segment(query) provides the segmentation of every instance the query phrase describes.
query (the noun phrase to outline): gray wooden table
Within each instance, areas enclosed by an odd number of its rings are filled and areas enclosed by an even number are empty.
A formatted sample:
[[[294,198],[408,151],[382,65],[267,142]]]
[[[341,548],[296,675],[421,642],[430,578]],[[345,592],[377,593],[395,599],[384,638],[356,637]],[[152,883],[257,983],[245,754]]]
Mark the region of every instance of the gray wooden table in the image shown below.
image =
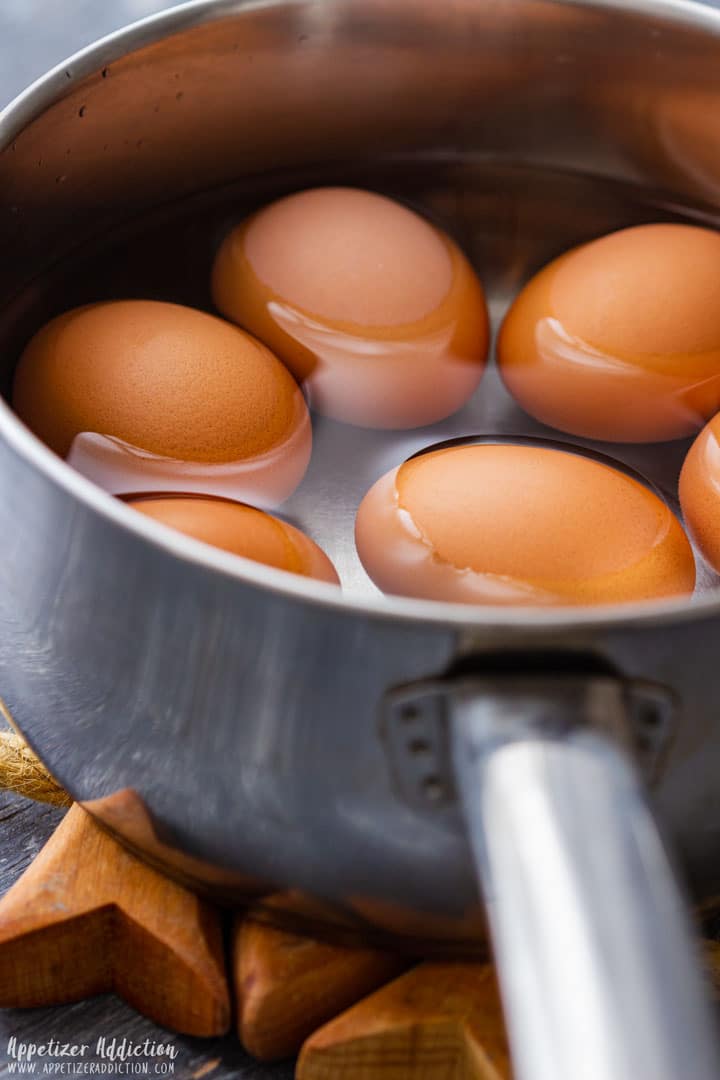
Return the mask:
[[[212,1080],[290,1080],[294,1072],[291,1064],[273,1068],[258,1066],[243,1053],[235,1039],[211,1040],[188,1039],[170,1034],[143,1019],[110,994],[83,1003],[50,1009],[0,1010],[0,1078],[17,1071],[8,1048],[13,1035],[18,1042],[48,1043],[51,1039],[64,1043],[88,1043],[92,1047],[101,1035],[143,1043],[145,1039],[169,1042],[178,1050],[174,1062],[174,1077],[184,1079],[203,1075]],[[78,49],[106,33],[133,20],[172,5],[162,0],[0,0],[0,104],[4,104],[36,77]],[[0,894],[6,890],[33,858],[59,821],[62,812],[0,793]],[[155,1059],[146,1058],[149,1076],[154,1075]],[[103,1075],[134,1075],[117,1070]],[[84,1060],[100,1062],[89,1051]],[[35,1072],[42,1074],[42,1063]]]

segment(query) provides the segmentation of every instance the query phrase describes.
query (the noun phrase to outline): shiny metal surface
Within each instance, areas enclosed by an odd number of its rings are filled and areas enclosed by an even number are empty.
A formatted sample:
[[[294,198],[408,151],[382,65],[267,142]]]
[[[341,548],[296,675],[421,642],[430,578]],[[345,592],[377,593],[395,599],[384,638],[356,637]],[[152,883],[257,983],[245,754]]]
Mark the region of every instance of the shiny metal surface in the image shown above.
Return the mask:
[[[603,658],[627,674],[669,683],[679,695],[677,734],[671,765],[656,787],[656,804],[675,835],[699,890],[715,890],[720,802],[715,782],[720,756],[707,742],[716,722],[715,598],[645,612],[644,623],[621,612],[490,613],[374,597],[356,562],[346,526],[360,495],[391,458],[406,456],[431,436],[421,430],[385,446],[357,428],[346,434],[345,451],[365,465],[348,478],[344,455],[334,453],[338,425],[318,425],[315,460],[329,463],[307,505],[302,490],[288,511],[330,548],[351,588],[343,596],[207,550],[153,528],[70,472],[3,412],[0,485],[6,532],[1,597],[0,683],[18,721],[61,778],[83,799],[103,800],[134,789],[165,845],[234,870],[364,901],[380,888],[385,903],[443,912],[450,880],[457,910],[475,904],[475,886],[459,821],[427,821],[399,806],[376,729],[385,689],[511,648],[556,648]],[[121,290],[202,302],[211,251],[228,215],[299,182],[343,176],[399,193],[444,220],[483,269],[495,320],[513,289],[545,258],[580,239],[631,221],[678,213],[714,220],[715,208],[695,203],[692,175],[664,191],[665,157],[641,158],[626,134],[629,113],[614,93],[618,71],[651,90],[716,85],[717,13],[670,3],[635,11],[611,5],[464,3],[447,12],[421,3],[192,4],[112,39],[57,70],[0,118],[4,311],[1,324],[6,373],[32,327],[55,308]],[[449,424],[434,427],[431,440],[475,430],[538,431],[499,390],[476,399]],[[683,446],[634,447],[630,463],[670,493]]]
[[[653,801],[700,893],[720,889],[720,820],[717,647],[719,602],[710,589],[694,601],[611,611],[510,613],[382,599],[371,592],[346,544],[348,518],[369,473],[348,477],[330,424],[318,426],[318,457],[337,464],[317,479],[327,510],[300,495],[287,511],[301,522],[314,513],[314,533],[332,549],[349,587],[345,596],[209,550],[154,527],[89,485],[47,453],[4,408],[0,413],[0,485],[5,557],[0,568],[0,688],[20,726],[66,786],[141,848],[197,877],[245,892],[252,878],[314,891],[394,931],[412,928],[438,936],[467,931],[479,899],[460,813],[419,811],[399,798],[378,727],[386,690],[414,680],[511,663],[521,670],[552,650],[570,670],[593,670],[597,663],[670,686],[677,700],[676,737]],[[0,117],[1,350],[6,385],[19,348],[38,320],[81,295],[137,291],[207,303],[199,284],[227,215],[301,183],[340,178],[380,187],[429,208],[483,266],[496,319],[515,287],[541,262],[565,246],[618,225],[666,215],[716,222],[712,162],[693,163],[693,133],[713,129],[720,19],[714,12],[683,3],[625,4],[466,0],[448,7],[411,0],[299,0],[247,3],[193,3],[101,44],[59,68]],[[432,440],[480,429],[538,431],[498,391],[432,431]],[[670,493],[683,447],[670,445],[613,451]],[[358,431],[347,444],[375,475],[390,455],[408,456],[430,433],[383,445]],[[656,113],[656,104],[689,96],[702,104],[688,111]],[[148,237],[169,235],[180,220],[173,245],[147,244]]]
[[[455,769],[467,814],[489,916],[518,1080],[674,1080],[686,1074],[696,1080],[714,1080],[720,1071],[709,1008],[695,962],[686,912],[638,782],[623,753],[597,727],[624,729],[628,717],[623,685],[604,677],[554,681],[537,678],[497,682],[493,689],[460,684],[453,698]]]
[[[173,6],[174,0],[114,0],[109,4],[102,0],[68,0],[58,12],[52,0],[4,0],[0,10],[0,33],[3,61],[0,77],[0,101],[3,105],[26,88],[28,84],[82,47],[132,22]]]

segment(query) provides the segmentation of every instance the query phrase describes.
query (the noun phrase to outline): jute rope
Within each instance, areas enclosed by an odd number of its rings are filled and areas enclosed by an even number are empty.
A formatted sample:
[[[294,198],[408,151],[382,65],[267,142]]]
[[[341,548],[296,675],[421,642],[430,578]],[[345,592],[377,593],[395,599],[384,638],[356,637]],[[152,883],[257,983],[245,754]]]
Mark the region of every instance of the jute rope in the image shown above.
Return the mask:
[[[5,731],[0,729],[0,788],[22,795],[33,800],[60,806],[69,806],[73,800],[54,778],[16,730],[9,711],[0,698],[0,714],[13,730]]]

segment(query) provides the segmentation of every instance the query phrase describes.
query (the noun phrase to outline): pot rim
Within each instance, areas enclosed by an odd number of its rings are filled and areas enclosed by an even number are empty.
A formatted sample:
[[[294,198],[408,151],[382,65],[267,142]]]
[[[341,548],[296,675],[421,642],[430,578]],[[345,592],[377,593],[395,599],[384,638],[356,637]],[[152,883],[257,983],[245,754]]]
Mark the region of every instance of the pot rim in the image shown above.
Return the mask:
[[[362,597],[348,596],[332,585],[286,572],[213,548],[143,516],[81,475],[45,446],[15,415],[6,401],[0,398],[0,437],[17,453],[84,506],[176,558],[291,600],[325,608],[339,614],[428,625],[436,629],[499,631],[518,638],[550,630],[558,634],[576,630],[635,629],[684,622],[704,617],[720,616],[720,593],[685,599],[670,599],[587,607],[560,606],[549,608],[482,606],[392,596]],[[81,80],[130,53],[170,35],[247,10],[264,7],[275,0],[190,0],[179,5],[131,23],[80,49],[33,82],[0,111],[0,153],[33,120]],[[545,0],[549,3],[650,15],[720,37],[720,10],[692,0],[615,0]],[[303,0],[283,0],[291,5]]]

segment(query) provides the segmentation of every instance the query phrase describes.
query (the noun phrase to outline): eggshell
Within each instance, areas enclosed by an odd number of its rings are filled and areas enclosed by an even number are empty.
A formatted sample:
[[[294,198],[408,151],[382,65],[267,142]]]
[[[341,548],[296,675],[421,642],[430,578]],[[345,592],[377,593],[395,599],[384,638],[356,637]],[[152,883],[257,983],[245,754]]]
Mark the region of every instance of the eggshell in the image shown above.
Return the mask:
[[[442,449],[413,458],[381,478],[364,497],[356,518],[356,547],[370,578],[385,592],[439,600],[486,604],[571,605],[608,603],[689,594],[694,589],[695,571],[692,550],[679,522],[661,499],[635,479],[596,460],[577,454],[538,446],[484,444]]]
[[[705,427],[692,445],[685,459],[680,477],[679,490],[681,506],[687,528],[704,557],[716,571],[720,574],[720,415],[716,415]]]
[[[467,259],[448,236],[405,207],[379,194],[350,188],[321,188],[294,194],[271,204],[231,231],[217,254],[212,277],[213,296],[219,310],[266,342],[308,388],[313,409],[337,419],[366,427],[407,428],[441,420],[462,406],[476,389],[484,370],[488,344],[488,319],[482,287]]]
[[[306,471],[311,449],[311,426],[302,393],[287,369],[264,345],[226,321],[189,307],[153,301],[125,300],[86,305],[54,318],[31,339],[20,359],[14,382],[13,404],[21,419],[59,455],[68,455],[76,439],[93,434],[100,450],[119,447],[128,450],[128,470],[142,457],[155,472],[150,482],[156,491],[163,476],[176,473],[174,461],[199,466],[203,476],[232,464],[260,469],[259,487],[271,489],[276,499],[288,496]],[[125,489],[137,486],[126,477]]]
[[[600,440],[638,442],[677,439],[696,432],[720,406],[720,235],[708,229],[678,224],[653,224],[624,229],[574,249],[549,264],[527,284],[508,311],[498,339],[498,359],[504,383],[522,407],[540,421],[567,432]]]
[[[298,529],[266,512],[233,501],[211,497],[158,495],[129,500],[128,505],[154,520],[210,545],[257,562],[296,574],[339,585],[339,578],[330,560],[315,542]]]

